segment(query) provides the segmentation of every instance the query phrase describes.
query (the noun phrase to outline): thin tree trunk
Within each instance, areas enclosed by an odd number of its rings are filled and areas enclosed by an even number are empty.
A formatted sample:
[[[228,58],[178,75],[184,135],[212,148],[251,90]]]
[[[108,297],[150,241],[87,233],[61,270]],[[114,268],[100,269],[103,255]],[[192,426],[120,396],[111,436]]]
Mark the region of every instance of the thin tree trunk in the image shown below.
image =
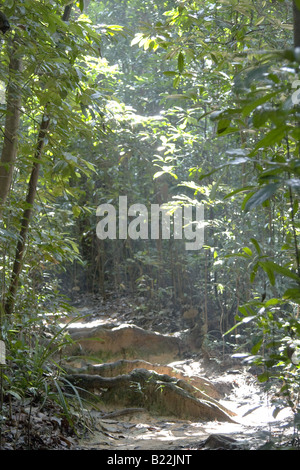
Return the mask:
[[[14,264],[12,274],[10,285],[7,296],[5,306],[5,313],[10,314],[13,312],[16,294],[23,260],[30,220],[33,208],[34,201],[36,196],[39,173],[41,163],[40,163],[45,140],[49,126],[50,120],[46,113],[44,113],[40,127],[38,138],[37,146],[34,159],[34,163],[28,186],[28,191],[26,201],[26,207],[23,213],[19,238],[17,245]]]
[[[29,181],[28,190],[26,201],[26,207],[23,213],[19,238],[17,245],[14,264],[11,279],[10,286],[7,295],[4,310],[6,314],[12,314],[14,308],[17,289],[23,261],[29,225],[37,190],[37,186],[41,162],[41,159],[44,146],[50,123],[50,118],[45,108],[40,127],[37,143],[33,167]],[[69,20],[73,4],[70,4],[65,7],[62,18],[65,22]]]
[[[3,211],[9,192],[17,153],[18,139],[18,133],[20,125],[21,104],[22,94],[20,84],[20,75],[22,71],[22,59],[16,54],[17,48],[17,39],[16,36],[13,40],[13,48],[12,46],[9,68],[9,79],[6,96],[7,98],[7,107],[4,132],[4,139],[0,162],[0,218],[1,220]]]
[[[293,20],[294,26],[294,47],[300,47],[300,10],[297,6],[295,1],[293,1],[293,12],[294,22]]]

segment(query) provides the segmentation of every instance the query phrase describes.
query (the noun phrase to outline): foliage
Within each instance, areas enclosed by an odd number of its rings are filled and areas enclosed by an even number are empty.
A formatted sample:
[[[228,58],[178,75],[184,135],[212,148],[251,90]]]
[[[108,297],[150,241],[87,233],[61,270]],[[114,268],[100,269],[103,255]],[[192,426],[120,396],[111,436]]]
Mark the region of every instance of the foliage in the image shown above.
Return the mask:
[[[71,339],[65,332],[66,328],[58,325],[56,319],[46,322],[42,315],[35,317],[31,316],[26,319],[22,319],[12,325],[7,321],[3,323],[1,335],[7,347],[6,361],[7,367],[2,376],[2,401],[8,405],[1,408],[1,419],[4,423],[10,419],[12,408],[26,409],[30,410],[34,407],[40,411],[48,411],[51,407],[57,419],[64,419],[76,434],[81,426],[85,427],[88,423],[86,411],[86,405],[81,397],[80,390],[73,386],[65,377],[62,361],[65,348],[71,343]],[[52,406],[56,404],[56,409]]]
[[[0,71],[1,89],[21,100],[17,158],[13,162],[11,189],[3,205],[0,238],[1,294],[4,308],[14,277],[16,263],[20,270],[13,312],[19,317],[31,313],[29,323],[59,300],[62,293],[74,300],[77,293],[100,293],[105,299],[110,292],[130,292],[143,297],[142,307],[158,312],[167,305],[174,311],[197,308],[210,339],[232,343],[250,360],[266,369],[260,379],[276,377],[282,380],[285,401],[297,414],[299,406],[297,394],[298,372],[300,275],[299,238],[299,52],[293,43],[293,1],[250,2],[198,0],[176,2],[172,0],[74,2],[71,17],[65,22],[62,16],[71,3],[64,0],[16,1],[5,2],[4,10],[13,28],[2,38],[0,56],[2,66]],[[185,251],[184,240],[98,239],[96,235],[96,208],[105,201],[117,206],[119,195],[127,195],[129,204],[166,204],[171,211],[178,206],[205,205],[205,246],[198,252]],[[11,389],[25,399],[20,390],[28,388],[31,400],[37,394],[45,398],[53,395],[54,375],[42,393],[45,352],[38,346],[35,353],[17,337],[23,328],[16,323],[17,335],[11,340],[11,359],[19,370]],[[30,176],[37,164],[40,171],[26,238],[21,236],[28,203],[26,196],[31,189]],[[1,98],[0,124],[4,130],[10,103]],[[43,151],[38,155],[40,130],[46,116],[50,126],[43,140]],[[24,244],[21,263],[15,253],[21,240]],[[12,68],[14,56],[20,59],[22,70]],[[23,351],[28,358],[28,365],[22,363]],[[34,341],[34,327],[28,336]],[[60,384],[55,395],[62,396]]]
[[[269,26],[277,24],[278,18],[271,2],[265,2],[264,8],[247,2],[223,2],[219,4],[208,1],[200,4],[185,2],[165,13],[168,20],[155,25],[155,35],[149,33],[150,25],[132,41],[141,47],[166,50],[166,59],[177,59],[176,70],[164,72],[173,77],[173,87],[181,88],[180,93],[168,97],[187,103],[192,102],[193,115],[199,105],[202,112],[196,122],[210,115],[216,137],[221,138],[227,155],[212,164],[190,168],[190,173],[195,183],[184,183],[187,187],[195,189],[195,194],[204,192],[197,179],[206,184],[212,182],[210,197],[201,197],[206,205],[227,211],[221,201],[230,201],[230,216],[224,220],[230,224],[234,213],[235,230],[230,231],[227,223],[226,232],[229,240],[214,248],[214,268],[219,276],[225,266],[226,274],[239,276],[236,288],[240,282],[240,269],[249,274],[248,282],[252,283],[251,293],[239,295],[236,319],[238,324],[255,323],[259,339],[251,348],[252,355],[247,359],[268,367],[268,371],[261,378],[276,375],[283,379],[286,401],[297,413],[299,409],[296,390],[299,385],[298,362],[291,359],[297,350],[299,339],[298,305],[299,301],[299,260],[298,237],[299,229],[298,206],[299,180],[299,108],[295,88],[299,71],[298,49],[293,50],[287,33],[291,26],[280,23],[281,29],[276,45],[268,30]],[[201,78],[210,94],[202,93],[202,88],[189,88]],[[290,16],[292,5],[284,6],[277,3],[276,8]],[[235,201],[244,213],[240,222],[236,217]],[[217,283],[223,293],[233,283]],[[246,343],[251,343],[253,332],[246,332]],[[192,126],[194,121],[186,120],[184,126]],[[203,113],[204,104],[208,103],[209,111]],[[214,240],[218,233],[214,220]],[[239,299],[249,302],[240,307]],[[251,244],[244,245],[246,238],[251,239]],[[240,258],[239,269],[233,269]],[[275,315],[271,308],[281,309]],[[237,324],[228,330],[233,333]],[[228,178],[229,170],[235,178]],[[217,90],[211,86],[218,82]],[[259,302],[259,295],[266,302]],[[173,155],[173,167],[177,157]],[[214,38],[209,34],[213,28]],[[277,353],[271,354],[275,346]],[[225,225],[219,220],[219,226]]]

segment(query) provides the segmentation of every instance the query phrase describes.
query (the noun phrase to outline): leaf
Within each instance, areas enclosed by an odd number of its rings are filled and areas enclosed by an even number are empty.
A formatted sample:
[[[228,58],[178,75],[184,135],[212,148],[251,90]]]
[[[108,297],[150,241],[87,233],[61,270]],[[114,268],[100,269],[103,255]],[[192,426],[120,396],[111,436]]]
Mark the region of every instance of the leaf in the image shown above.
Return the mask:
[[[178,69],[180,73],[182,73],[184,69],[184,56],[182,52],[180,52],[178,56]]]
[[[270,100],[279,93],[277,91],[266,95],[265,95],[254,101],[253,101],[245,106],[242,111],[244,116],[246,116],[250,114],[254,109],[266,102]]]
[[[253,254],[251,249],[247,247],[245,247],[244,246],[243,251],[250,256],[254,255]]]
[[[14,0],[6,0],[5,3],[5,7],[9,9],[13,7],[14,5]]]
[[[262,265],[260,262],[259,264],[264,270],[267,274],[270,282],[273,287],[275,284],[275,278],[274,271],[266,265]]]
[[[178,179],[177,175],[172,172],[170,168],[170,170],[168,169],[166,169],[155,173],[153,177],[155,179],[156,179],[163,175],[167,173],[174,177],[176,179]]]
[[[288,125],[284,125],[273,129],[266,134],[257,144],[252,154],[257,150],[261,148],[265,148],[281,142],[281,141],[284,137],[285,134],[288,129]]]
[[[79,5],[80,11],[83,12],[85,6],[84,1],[85,0],[80,0]]]
[[[222,335],[225,336],[232,332],[233,330],[237,328],[237,327],[250,322],[251,321],[257,317],[255,316],[248,316],[244,318],[239,322],[237,323],[231,328]],[[241,311],[241,308],[240,309]]]
[[[132,46],[138,44],[143,38],[143,34],[137,34],[131,42],[130,46],[131,45]]]
[[[215,199],[218,188],[224,177],[223,172],[222,173],[212,187],[210,195],[210,199],[213,200]]]
[[[299,282],[300,281],[299,276],[295,273],[289,270],[289,269],[279,265],[277,263],[270,261],[260,261],[259,264],[267,273],[268,274],[269,272],[274,274],[274,272],[275,272],[284,276],[284,277],[288,277],[293,279]]]
[[[260,382],[262,383],[268,381],[270,377],[269,374],[269,372],[267,371],[265,372],[264,372],[258,376],[259,383]]]
[[[235,127],[229,126],[225,129],[224,129],[217,130],[218,135],[222,135],[223,136],[228,134],[237,133],[235,132],[240,132],[240,128],[239,127]]]
[[[271,298],[273,299],[269,299],[265,304],[266,307],[273,306],[271,305],[276,305],[281,302],[281,299],[275,298]]]
[[[175,76],[175,77],[173,81],[173,87],[176,88],[177,88],[180,82],[180,76],[179,75]],[[185,98],[183,95],[181,96]]]
[[[217,130],[218,134],[220,134],[226,131],[229,126],[230,126],[231,120],[227,118],[222,118],[224,119],[220,119],[220,122],[219,120]]]
[[[291,299],[296,302],[299,303],[300,301],[300,288],[288,288],[283,295],[283,299]]]
[[[251,321],[257,317],[255,316],[248,316],[244,318],[243,318],[241,322],[241,324],[249,323]]]
[[[263,341],[263,338],[262,338],[252,347],[251,352],[251,354],[256,355],[260,349]]]
[[[279,186],[279,184],[277,183],[269,183],[271,184],[265,186],[259,190],[253,195],[247,201],[245,205],[245,212],[247,212],[255,208],[260,205],[271,197],[275,193]]]
[[[250,186],[245,186],[247,187],[239,188],[238,189],[233,191],[226,195],[225,195],[223,199],[225,200],[233,196],[242,192],[249,191],[250,189],[254,189]]]
[[[261,250],[259,245],[256,239],[252,238],[250,240],[253,244],[255,246],[256,250],[259,255],[261,254]]]
[[[177,75],[177,72],[173,71],[165,71],[164,70],[163,75],[173,77]]]
[[[250,282],[253,283],[255,279],[256,275],[259,265],[257,264],[256,264],[253,269],[251,273],[250,274]]]
[[[12,396],[18,400],[21,401],[22,399],[21,395],[15,391],[13,390],[9,390],[5,392],[7,393],[5,394],[8,394]]]

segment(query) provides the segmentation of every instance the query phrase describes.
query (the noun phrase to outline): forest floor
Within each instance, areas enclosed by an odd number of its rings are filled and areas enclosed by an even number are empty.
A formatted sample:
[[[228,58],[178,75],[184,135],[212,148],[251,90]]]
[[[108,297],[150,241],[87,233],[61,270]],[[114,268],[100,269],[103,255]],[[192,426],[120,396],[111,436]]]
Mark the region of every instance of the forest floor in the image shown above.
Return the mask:
[[[263,386],[257,382],[257,378],[249,369],[231,357],[231,354],[210,350],[210,354],[201,352],[188,354],[181,360],[168,364],[187,375],[206,378],[211,382],[220,394],[220,403],[236,414],[232,422],[186,420],[163,416],[137,409],[129,411],[123,415],[112,408],[93,413],[95,421],[93,433],[80,441],[79,448],[87,450],[183,450],[208,449],[251,450],[272,448],[274,444],[278,446],[291,448],[294,436],[293,431],[293,416],[287,408],[273,418],[274,407],[271,403],[273,392],[266,392]],[[79,300],[78,313],[83,315],[88,314],[89,321],[118,324],[129,323],[165,334],[178,331],[181,325],[181,313],[177,315],[170,311],[158,316],[150,312],[146,313],[137,308],[134,309],[132,299],[126,297],[113,299],[101,304],[97,300],[92,303],[88,300],[86,304]]]
[[[279,445],[291,445],[292,437],[291,417],[289,413],[282,412],[275,420],[272,416],[272,408],[268,402],[268,398],[257,385],[254,378],[246,372],[239,370],[230,370],[213,380],[224,393],[224,399],[220,401],[225,406],[236,413],[235,423],[230,423],[215,421],[201,421],[185,420],[157,415],[137,410],[132,413],[122,416],[114,415],[113,411],[110,419],[106,410],[104,418],[102,413],[94,412],[95,425],[93,434],[80,441],[79,448],[87,450],[159,450],[163,451],[174,450],[222,449],[227,450],[255,450],[263,448],[272,448],[274,444]],[[205,366],[205,371],[199,370],[199,361],[184,361],[180,364],[176,363],[176,367],[181,366],[183,370],[193,370],[193,375],[199,371],[202,377],[208,375],[212,378]]]
[[[117,406],[101,403],[99,411],[90,410],[91,422],[90,431],[79,438],[71,430],[63,419],[58,419],[54,408],[41,410],[37,407],[11,410],[11,419],[1,429],[0,450],[57,450],[85,450],[136,451],[140,450],[159,451],[220,449],[225,450],[252,450],[274,448],[300,448],[299,441],[295,436],[293,426],[293,416],[289,410],[283,410],[274,418],[272,400],[274,392],[267,392],[250,369],[231,357],[231,353],[214,347],[199,350],[187,352],[179,359],[167,364],[189,377],[200,377],[210,382],[219,394],[218,402],[236,415],[229,421],[195,419],[180,419],[176,416],[149,412],[145,408]],[[119,297],[111,298],[105,302],[98,298],[85,297],[75,303],[76,315],[84,316],[86,324],[100,324],[116,326],[126,323],[164,334],[171,333],[176,334],[182,327],[182,314],[171,311],[158,315],[137,307],[134,300],[127,297]]]

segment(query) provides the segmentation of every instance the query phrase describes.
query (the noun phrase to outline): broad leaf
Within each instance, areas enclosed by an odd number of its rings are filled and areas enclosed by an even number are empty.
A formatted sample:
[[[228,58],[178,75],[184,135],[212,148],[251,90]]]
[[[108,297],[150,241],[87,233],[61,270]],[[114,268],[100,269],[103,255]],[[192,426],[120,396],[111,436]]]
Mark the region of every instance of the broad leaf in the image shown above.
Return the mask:
[[[265,186],[260,189],[254,194],[252,195],[245,205],[245,212],[247,212],[253,209],[262,204],[267,200],[271,198],[279,187],[279,183],[272,183],[270,184]]]

